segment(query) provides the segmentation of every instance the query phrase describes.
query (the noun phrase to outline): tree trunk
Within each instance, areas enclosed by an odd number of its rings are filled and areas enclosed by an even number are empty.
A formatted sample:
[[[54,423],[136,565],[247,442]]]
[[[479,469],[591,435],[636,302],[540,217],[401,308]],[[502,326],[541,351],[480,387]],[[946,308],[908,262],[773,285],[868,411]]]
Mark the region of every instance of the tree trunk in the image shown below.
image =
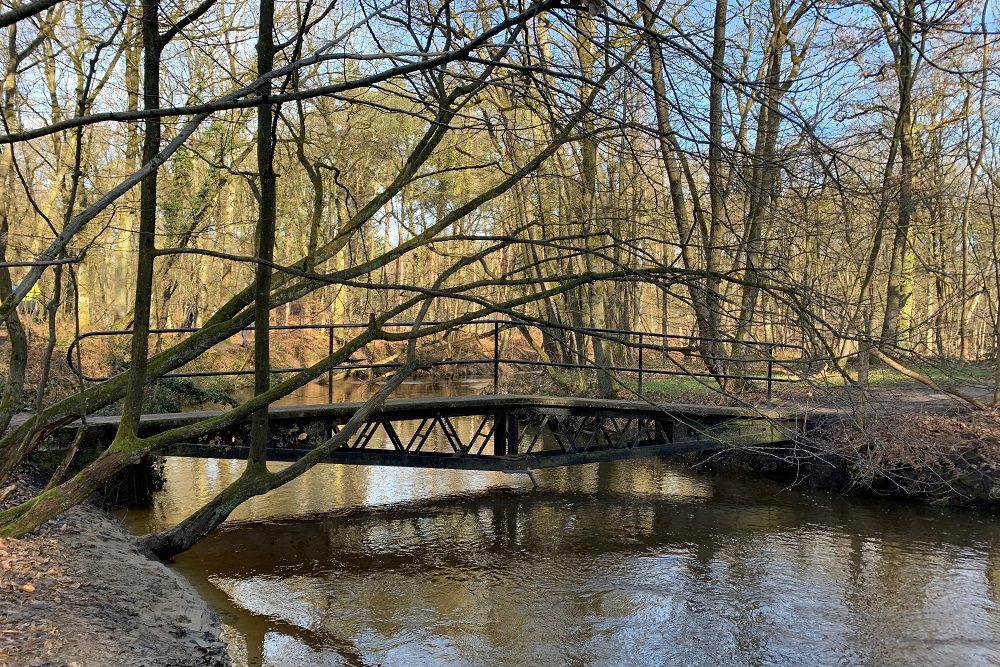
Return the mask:
[[[723,236],[725,232],[727,216],[725,204],[726,195],[722,136],[723,124],[723,88],[726,75],[725,61],[728,0],[716,0],[714,13],[713,42],[709,99],[709,130],[708,171],[710,210],[710,225],[705,253],[706,258],[705,267],[707,274],[705,295],[708,326],[712,340],[703,342],[703,356],[707,351],[708,357],[705,361],[710,371],[725,385],[725,362],[719,360],[726,355],[722,337],[721,267]]]
[[[259,91],[262,101],[257,108],[257,140],[256,150],[260,197],[257,230],[257,246],[256,255],[259,260],[255,268],[254,299],[254,395],[259,396],[270,389],[270,298],[272,267],[268,264],[273,261],[276,215],[276,176],[274,170],[274,140],[273,107],[270,101],[271,83],[267,79]],[[273,66],[275,48],[273,39],[274,21],[274,0],[260,0],[257,51],[259,77],[270,72]],[[268,423],[268,414],[265,408],[254,413],[252,418],[248,464],[244,475],[252,478],[266,469],[266,454]]]
[[[585,137],[581,140],[580,177],[581,187],[579,212],[579,220],[586,244],[591,247],[602,237],[592,236],[596,193],[598,148],[592,116],[588,116],[582,123]],[[578,12],[576,21],[577,37],[577,52],[583,75],[589,80],[594,80],[595,55],[593,51],[594,18],[585,12]],[[614,394],[610,373],[606,370],[608,363],[602,338],[598,335],[590,335],[590,342],[597,371],[598,395],[603,398],[611,398]],[[605,328],[605,315],[603,285],[592,283],[585,287],[588,305],[589,315],[585,320],[590,327]],[[580,89],[580,100],[590,100],[592,86],[588,83],[582,83]],[[593,271],[596,260],[592,253],[587,252],[584,259],[588,271]]]
[[[881,337],[884,343],[899,346],[901,336],[908,336],[913,285],[913,259],[910,244],[910,229],[914,205],[913,200],[913,127],[912,104],[913,72],[912,52],[913,26],[913,0],[902,0],[902,15],[897,28],[899,34],[897,68],[900,111],[899,137],[900,159],[899,210],[894,234],[887,287],[885,312]]]
[[[248,499],[267,492],[291,481],[321,462],[326,455],[345,445],[367,419],[413,371],[415,364],[411,359],[370,399],[362,406],[334,436],[291,465],[275,473],[270,473],[262,466],[252,468],[248,466],[247,471],[193,514],[174,527],[146,538],[145,545],[159,557],[169,558],[188,549],[206,536],[226,519],[233,510]]]
[[[694,243],[695,223],[684,192],[684,177],[674,130],[670,121],[670,112],[667,102],[667,93],[663,70],[663,60],[661,50],[655,40],[649,39],[649,47],[652,75],[652,85],[655,98],[654,106],[658,132],[661,157],[666,172],[682,265],[688,272],[694,272],[699,268],[699,264]],[[710,340],[719,337],[719,332],[713,325],[713,319],[709,311],[709,295],[705,280],[698,280],[692,277],[685,281],[696,322],[698,336],[708,340],[702,343],[703,351],[709,353],[708,360],[716,352]],[[645,27],[650,30],[654,29],[653,15],[647,7],[643,6],[643,18]],[[692,190],[689,195],[692,200],[697,200],[698,193]],[[669,265],[669,258],[663,257],[664,264]],[[664,292],[664,303],[667,304],[667,296]]]

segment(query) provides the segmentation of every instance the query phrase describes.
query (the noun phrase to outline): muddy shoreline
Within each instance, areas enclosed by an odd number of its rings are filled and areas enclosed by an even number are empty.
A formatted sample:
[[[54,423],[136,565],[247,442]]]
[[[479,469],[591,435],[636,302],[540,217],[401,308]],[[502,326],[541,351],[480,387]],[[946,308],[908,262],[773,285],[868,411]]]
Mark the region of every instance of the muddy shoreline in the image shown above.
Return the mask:
[[[757,475],[791,485],[828,491],[844,495],[889,497],[899,502],[943,505],[996,511],[1000,506],[1000,410],[986,412],[961,411],[950,414],[931,412],[874,415],[863,425],[846,417],[828,422],[809,430],[790,443],[775,446],[738,448],[708,456],[690,455],[684,459],[691,466],[719,474],[731,472]]]
[[[140,551],[139,540],[111,515],[88,502],[70,510],[24,539],[0,539],[0,667],[75,665],[79,667],[115,665],[226,667],[231,664],[224,642],[220,638],[220,620],[186,579],[162,562],[150,558]],[[6,506],[27,497],[34,486],[21,477],[15,497],[6,499]]]

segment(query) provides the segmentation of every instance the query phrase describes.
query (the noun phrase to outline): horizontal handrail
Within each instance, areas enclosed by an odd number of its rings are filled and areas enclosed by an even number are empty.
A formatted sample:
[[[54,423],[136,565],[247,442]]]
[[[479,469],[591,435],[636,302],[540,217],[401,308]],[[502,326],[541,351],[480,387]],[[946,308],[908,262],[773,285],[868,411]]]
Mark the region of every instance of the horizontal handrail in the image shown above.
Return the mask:
[[[429,367],[492,365],[494,391],[498,391],[500,365],[599,370],[610,372],[639,373],[638,388],[641,394],[644,374],[701,378],[716,378],[767,383],[769,397],[773,382],[795,382],[795,378],[777,377],[773,375],[774,351],[780,349],[806,351],[801,345],[766,341],[726,339],[670,334],[659,332],[590,327],[572,327],[564,325],[511,319],[483,319],[459,324],[457,328],[488,326],[492,328],[493,355],[472,359],[450,359],[430,362]],[[564,362],[501,357],[499,338],[501,330],[530,326],[541,331],[556,329],[567,333],[582,334],[638,349],[638,366],[613,365],[601,367],[592,362]],[[665,344],[645,342],[650,338],[664,341],[672,339],[693,342],[730,343],[763,350],[765,355],[759,358],[712,356],[715,361],[736,361],[744,363],[767,363],[767,375],[746,375],[651,367],[644,363],[644,350],[659,352],[680,351],[701,357],[696,348],[689,346],[667,350]],[[86,331],[74,338],[66,352],[69,369],[81,380],[89,382],[104,382],[112,376],[87,376],[74,362],[75,353],[83,340],[90,338],[132,335],[132,329]],[[332,355],[335,345],[334,331],[367,328],[369,323],[326,323],[318,324],[272,325],[270,331],[324,330],[328,332],[328,350]],[[171,372],[160,376],[164,378],[190,378],[252,375],[254,369],[232,369]],[[369,363],[347,362],[329,371],[330,381],[334,371],[390,369],[403,366],[402,362]],[[187,334],[199,331],[196,327],[151,328],[149,334]],[[302,372],[309,367],[271,368],[273,374]],[[387,322],[382,328],[397,328],[413,327],[415,322]],[[435,321],[424,321],[419,326],[438,326],[446,323]],[[241,333],[254,332],[254,326],[242,328]]]
[[[587,327],[576,327],[560,324],[504,319],[483,319],[457,324],[458,328],[479,325],[501,325],[507,328],[526,326],[542,329],[557,329],[570,332],[581,332],[587,334],[600,333],[651,337],[703,342],[737,343],[745,345],[768,346],[777,348],[806,350],[800,345],[770,341],[740,340],[733,338],[720,338],[704,337],[648,331]],[[290,330],[365,329],[370,323],[329,323],[318,324],[270,325],[269,331]],[[100,330],[84,332],[75,337],[71,347],[78,341],[92,337],[127,335],[134,333],[129,328],[119,330]],[[150,329],[149,334],[192,333],[202,330],[197,327],[171,327]],[[389,321],[382,326],[394,328],[412,327],[416,322],[393,322]],[[448,323],[443,321],[422,321],[419,326],[437,326]],[[241,331],[254,332],[253,324],[244,327]]]

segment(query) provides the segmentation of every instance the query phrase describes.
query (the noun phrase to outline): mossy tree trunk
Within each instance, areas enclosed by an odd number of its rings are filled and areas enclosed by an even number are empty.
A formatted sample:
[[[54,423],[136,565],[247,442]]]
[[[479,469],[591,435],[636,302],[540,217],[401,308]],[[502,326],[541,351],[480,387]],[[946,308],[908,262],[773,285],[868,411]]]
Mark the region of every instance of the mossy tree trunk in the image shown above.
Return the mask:
[[[897,218],[891,251],[884,320],[881,335],[882,343],[895,346],[905,343],[910,334],[910,315],[912,308],[914,260],[911,245],[911,226],[914,208],[914,174],[913,170],[914,142],[912,94],[914,85],[915,67],[913,60],[915,9],[913,0],[902,0],[899,15],[883,19],[887,40],[894,56],[899,98],[899,130],[900,174]]]
[[[325,456],[347,443],[374,410],[381,405],[410,374],[416,366],[412,356],[406,365],[352,416],[337,434],[293,464],[276,472],[269,472],[264,465],[248,465],[243,474],[190,516],[172,528],[147,537],[144,542],[145,546],[160,558],[169,558],[189,549],[223,522],[241,504],[251,498],[268,492],[293,480],[323,461]]]
[[[254,295],[254,395],[259,397],[270,389],[270,298],[276,215],[276,177],[274,169],[274,149],[275,145],[273,107],[270,100],[271,80],[264,80],[259,91],[262,102],[257,106],[257,127],[256,150],[259,188],[258,220],[256,233],[258,262],[255,268]],[[273,69],[275,50],[273,35],[274,27],[274,0],[261,0],[259,7],[257,58],[258,76],[263,76]],[[265,408],[254,413],[251,421],[250,448],[246,473],[250,478],[266,471],[266,455],[268,428],[268,414]]]

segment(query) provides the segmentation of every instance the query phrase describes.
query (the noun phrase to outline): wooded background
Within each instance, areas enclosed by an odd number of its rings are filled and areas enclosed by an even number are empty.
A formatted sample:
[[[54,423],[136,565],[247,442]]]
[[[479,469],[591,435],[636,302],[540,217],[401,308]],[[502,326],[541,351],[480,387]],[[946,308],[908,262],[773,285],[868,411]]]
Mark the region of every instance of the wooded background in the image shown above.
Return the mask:
[[[336,283],[275,310],[275,323],[360,321],[401,302],[408,286],[428,286],[455,257],[481,251],[492,237],[508,237],[512,242],[458,273],[453,280],[498,282],[479,292],[491,300],[529,288],[502,284],[499,275],[544,278],[572,274],[594,263],[627,268],[674,267],[718,275],[577,289],[527,307],[530,312],[569,323],[686,333],[696,331],[699,301],[720,299],[724,332],[750,327],[758,337],[812,344],[869,330],[929,354],[976,359],[994,354],[997,316],[996,152],[997,98],[993,16],[986,2],[903,2],[897,4],[812,2],[662,4],[654,7],[611,6],[598,20],[565,7],[530,19],[478,90],[460,105],[445,134],[400,191],[373,210],[361,210],[399,176],[439,112],[446,89],[426,72],[389,78],[339,94],[313,95],[314,88],[396,67],[438,47],[425,41],[470,39],[513,13],[517,7],[484,2],[418,6],[276,4],[277,67],[308,53],[363,19],[336,52],[282,80],[281,89],[308,93],[308,99],[283,103],[276,127],[277,261],[288,265],[356,229],[321,265],[332,272],[373,262],[398,246],[420,240],[410,251],[353,278],[362,284]],[[52,132],[6,149],[0,169],[6,261],[34,261],[64,224],[140,167],[142,129],[138,122],[91,123],[94,114],[124,111],[140,117],[143,50],[137,4],[62,2],[8,27],[2,100],[8,143],[47,127]],[[220,110],[204,121],[160,169],[156,246],[253,257],[257,204],[253,109]],[[97,215],[62,250],[67,257],[79,258],[75,287],[63,271],[61,332],[70,329],[76,300],[83,329],[127,327],[133,313],[139,194],[133,189]],[[162,47],[161,106],[176,108],[208,103],[253,80],[255,13],[241,3],[217,1]],[[252,279],[253,264],[200,254],[168,254],[157,260],[152,307],[155,327],[200,323]],[[518,169],[554,139],[572,114],[584,107],[596,77],[606,78],[576,133],[535,171],[431,237],[426,234],[441,218]],[[201,9],[181,2],[160,7],[165,26]],[[445,319],[467,308],[457,299],[438,299],[430,316]],[[486,65],[469,60],[449,68],[449,77],[476,78]],[[172,111],[163,121],[163,142],[169,142],[187,117]],[[54,271],[41,276],[41,306],[56,294]],[[771,292],[793,289],[805,314]],[[713,123],[711,95],[721,98]]]
[[[632,351],[570,334],[588,326],[693,336],[707,370],[718,376],[756,340],[801,344],[817,366],[844,370],[861,348],[894,365],[923,357],[967,361],[998,359],[1000,288],[997,9],[989,2],[903,0],[615,3],[366,0],[325,5],[306,0],[137,2],[36,0],[3,8],[0,182],[0,311],[8,330],[9,380],[0,409],[4,427],[26,401],[24,374],[31,346],[41,350],[45,374],[54,349],[83,330],[132,328],[130,371],[68,399],[48,400],[43,380],[31,402],[40,416],[2,439],[7,471],[58,421],[125,398],[123,425],[109,470],[157,447],[134,438],[144,385],[257,321],[255,395],[232,418],[254,413],[257,431],[267,425],[259,409],[292,385],[270,386],[268,314],[272,323],[372,322],[305,374],[313,377],[385,333],[386,320],[442,320],[395,339],[405,341],[496,312],[548,323],[541,351],[554,360],[580,355],[602,366]],[[192,325],[200,331],[181,342],[149,345],[148,328]],[[29,343],[21,320],[44,321],[48,339]],[[92,479],[65,490],[71,499],[92,486]]]

